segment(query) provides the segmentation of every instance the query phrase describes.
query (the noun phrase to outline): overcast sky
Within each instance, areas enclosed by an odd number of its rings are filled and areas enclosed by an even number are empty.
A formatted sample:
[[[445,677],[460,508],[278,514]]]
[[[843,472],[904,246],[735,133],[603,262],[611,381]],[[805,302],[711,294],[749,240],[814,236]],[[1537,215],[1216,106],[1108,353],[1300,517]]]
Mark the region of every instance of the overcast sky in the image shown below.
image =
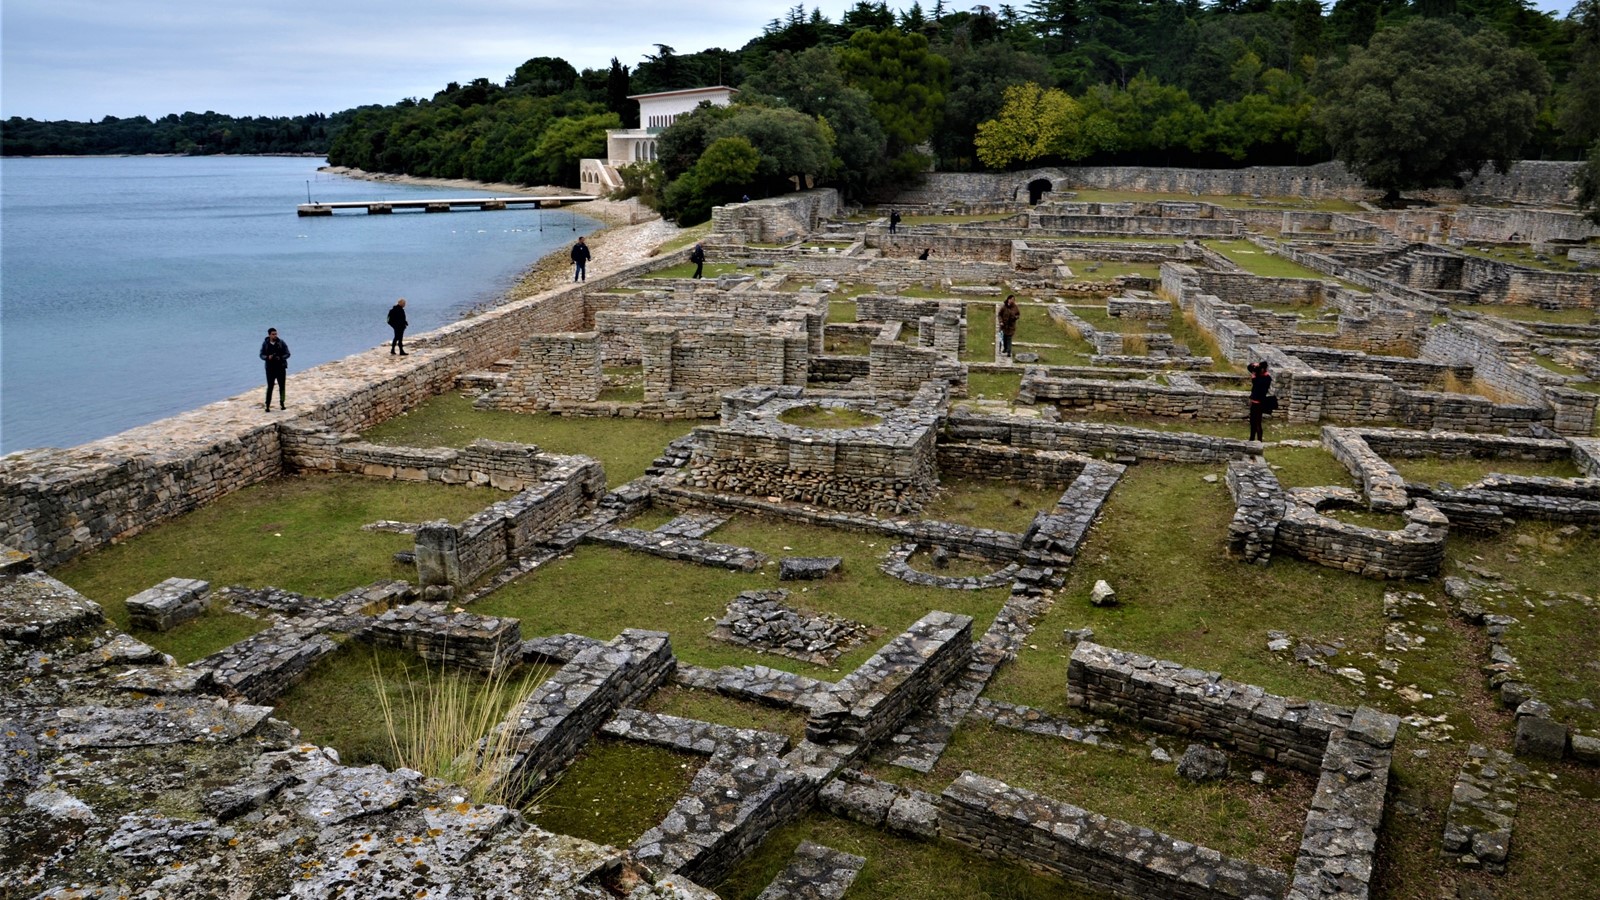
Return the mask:
[[[562,57],[579,69],[608,67],[613,56],[632,68],[659,43],[686,54],[712,47],[737,49],[796,4],[790,0],[591,0],[264,0],[0,0],[0,117],[85,120],[210,110],[236,116],[329,113],[365,104],[389,104],[406,97],[429,97],[449,82],[484,77],[501,83],[522,61],[535,56]],[[836,22],[853,0],[804,3]],[[1535,0],[1537,7],[1565,12],[1576,0]],[[949,9],[970,9],[975,2],[946,2]],[[890,1],[890,8],[908,8],[912,0]]]

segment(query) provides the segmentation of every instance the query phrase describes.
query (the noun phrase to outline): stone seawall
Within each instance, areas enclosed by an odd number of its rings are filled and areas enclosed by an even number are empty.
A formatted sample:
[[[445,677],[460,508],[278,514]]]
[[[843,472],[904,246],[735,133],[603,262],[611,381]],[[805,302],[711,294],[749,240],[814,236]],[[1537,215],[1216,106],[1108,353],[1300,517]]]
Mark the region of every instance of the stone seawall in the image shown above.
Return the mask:
[[[673,262],[656,258],[601,278],[516,301],[412,339],[412,353],[401,360],[375,349],[289,375],[289,399],[295,404],[291,414],[263,412],[258,389],[76,448],[21,451],[0,459],[0,543],[34,555],[41,565],[52,568],[87,552],[198,508],[232,492],[283,474],[286,468],[280,436],[283,424],[322,425],[334,432],[356,432],[386,420],[447,389],[459,375],[513,355],[523,339],[533,331],[575,331],[583,326],[586,293],[618,286]]]

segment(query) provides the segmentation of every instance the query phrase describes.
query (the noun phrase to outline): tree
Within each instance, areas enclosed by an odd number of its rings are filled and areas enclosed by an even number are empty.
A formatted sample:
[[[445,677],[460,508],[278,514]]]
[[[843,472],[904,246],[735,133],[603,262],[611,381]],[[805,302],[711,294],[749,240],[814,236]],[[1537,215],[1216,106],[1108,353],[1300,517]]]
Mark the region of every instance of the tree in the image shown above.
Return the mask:
[[[940,127],[933,137],[933,144],[943,170],[959,170],[971,168],[976,152],[974,140],[980,123],[998,116],[1007,87],[1031,82],[1048,84],[1048,63],[1043,57],[1017,50],[1000,42],[976,44],[961,42],[940,50],[951,62],[951,86],[947,93]]]
[[[857,31],[839,52],[839,67],[849,84],[864,91],[870,99],[871,109],[888,138],[887,152],[892,166],[899,175],[907,177],[923,168],[928,160],[914,149],[930,137],[938,123],[949,79],[949,62],[929,50],[926,37],[887,29],[880,31]]]
[[[549,57],[535,57],[521,64],[507,81],[507,88],[522,88],[535,96],[551,96],[561,94],[571,89],[578,80],[578,72],[564,59]]]
[[[1577,202],[1580,209],[1589,220],[1600,226],[1600,139],[1591,148],[1584,165],[1574,174],[1573,182],[1577,189]]]
[[[886,157],[887,137],[871,111],[869,98],[865,92],[847,85],[837,65],[837,54],[829,48],[815,47],[797,54],[779,53],[774,55],[765,69],[745,83],[743,99],[750,102],[786,107],[815,117],[833,132],[833,158],[825,174],[843,189],[847,196],[861,196],[873,190],[887,175]]]
[[[743,137],[726,137],[714,141],[691,170],[666,187],[659,212],[665,217],[674,220],[681,226],[688,226],[709,220],[713,206],[737,199],[753,181],[760,163],[760,153]]]
[[[978,124],[975,142],[978,159],[991,169],[1003,169],[1014,164],[1027,164],[1062,153],[1069,129],[1081,123],[1083,115],[1081,106],[1063,91],[1055,88],[1044,89],[1032,82],[1005,88],[1003,106],[997,117]]]
[[[1415,19],[1402,26],[1379,32],[1365,50],[1353,52],[1348,62],[1327,72],[1318,115],[1335,155],[1370,186],[1383,190],[1392,202],[1402,190],[1455,184],[1491,163],[1499,172],[1506,172],[1532,132],[1549,79],[1541,63],[1528,52],[1511,48],[1499,33],[1485,30],[1469,37],[1439,19]]]

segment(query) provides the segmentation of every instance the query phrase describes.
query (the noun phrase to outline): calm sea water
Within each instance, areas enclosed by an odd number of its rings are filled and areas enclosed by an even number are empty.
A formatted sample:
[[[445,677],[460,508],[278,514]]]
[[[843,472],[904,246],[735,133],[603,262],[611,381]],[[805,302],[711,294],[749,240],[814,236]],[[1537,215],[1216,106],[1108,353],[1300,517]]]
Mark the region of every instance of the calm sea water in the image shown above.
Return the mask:
[[[71,446],[234,395],[264,382],[258,349],[267,327],[276,327],[291,349],[288,399],[293,406],[295,372],[388,342],[387,312],[398,296],[408,298],[409,336],[428,331],[503,293],[533,261],[600,227],[594,220],[566,211],[349,214],[299,219],[294,207],[309,195],[318,202],[488,195],[484,192],[379,184],[317,173],[321,160],[298,158],[177,158],[6,159],[0,162],[0,453],[43,446]]]

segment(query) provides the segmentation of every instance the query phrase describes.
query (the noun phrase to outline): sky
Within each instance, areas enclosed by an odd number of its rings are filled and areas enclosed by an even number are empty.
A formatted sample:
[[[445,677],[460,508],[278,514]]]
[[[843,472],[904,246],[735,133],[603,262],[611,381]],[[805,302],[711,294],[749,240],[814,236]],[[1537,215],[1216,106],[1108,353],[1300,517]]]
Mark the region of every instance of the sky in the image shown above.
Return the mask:
[[[276,0],[3,0],[0,4],[0,118],[89,121],[106,117],[213,111],[235,116],[290,116],[429,97],[449,83],[483,77],[502,83],[523,61],[536,56],[562,57],[577,68],[607,68],[613,55],[631,68],[663,43],[684,54],[714,47],[736,50],[795,5],[794,0],[591,0]],[[836,23],[853,0],[806,2]],[[1564,14],[1576,0],[1534,0],[1536,7]],[[891,9],[909,8],[911,0],[889,0]],[[977,4],[956,1],[946,7],[962,11]]]
[[[631,68],[662,43],[683,54],[718,46],[737,50],[796,4],[793,0],[592,0],[206,0],[3,0],[0,4],[0,117],[79,121],[208,110],[235,116],[330,113],[366,104],[390,104],[407,97],[428,98],[452,81],[465,83],[480,76],[501,83],[523,62],[535,56],[562,57],[578,69],[607,69],[613,56]],[[854,0],[806,2],[836,23]]]

